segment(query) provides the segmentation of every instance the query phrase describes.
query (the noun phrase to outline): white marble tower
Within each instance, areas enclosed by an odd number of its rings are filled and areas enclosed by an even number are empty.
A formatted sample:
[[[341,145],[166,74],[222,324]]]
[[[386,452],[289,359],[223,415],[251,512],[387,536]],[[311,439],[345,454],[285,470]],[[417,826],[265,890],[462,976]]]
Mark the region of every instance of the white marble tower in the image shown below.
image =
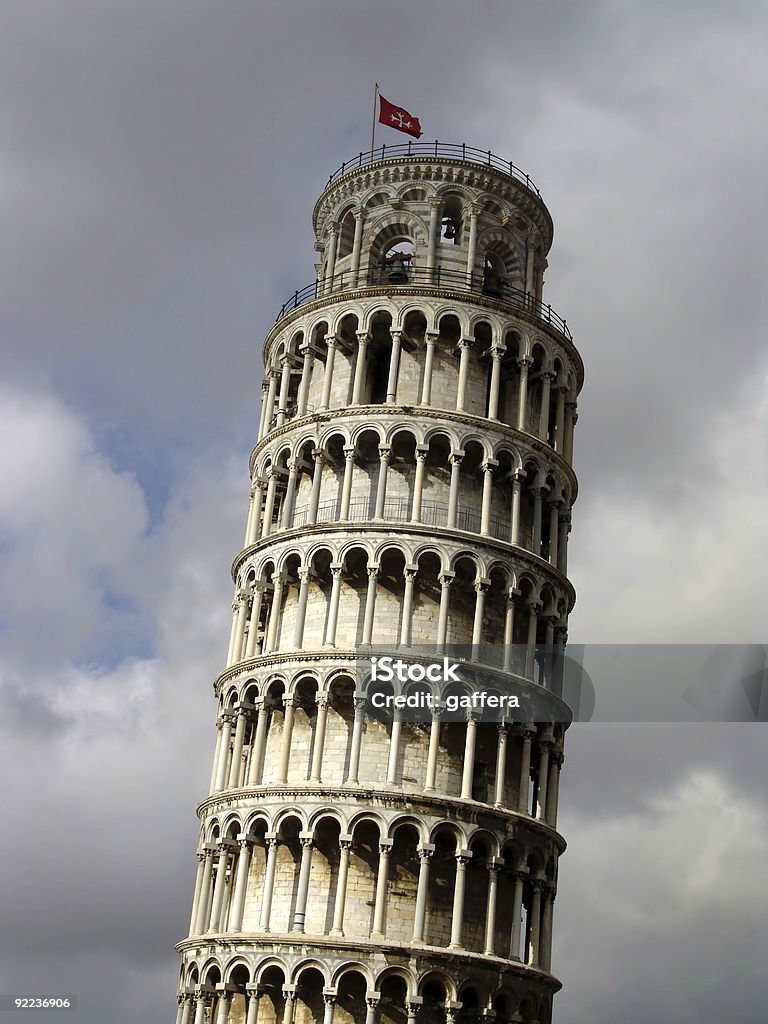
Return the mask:
[[[571,466],[574,423],[584,369],[565,322],[542,301],[543,276],[554,228],[534,183],[517,168],[489,153],[435,143],[388,147],[357,158],[332,175],[315,206],[316,281],[286,303],[265,339],[263,399],[258,438],[250,460],[251,490],[244,546],[234,560],[235,600],[227,661],[213,686],[219,707],[210,794],[200,804],[198,867],[189,934],[180,944],[179,1024],[434,1024],[487,1020],[549,1024],[557,982],[550,961],[558,857],[566,845],[556,829],[559,780],[568,710],[558,697],[557,650],[562,651],[575,594],[566,574],[567,543],[577,486]],[[493,720],[473,712],[456,722],[438,705],[427,722],[372,714],[358,670],[378,644],[411,655],[465,644],[490,678],[536,692],[536,712]]]

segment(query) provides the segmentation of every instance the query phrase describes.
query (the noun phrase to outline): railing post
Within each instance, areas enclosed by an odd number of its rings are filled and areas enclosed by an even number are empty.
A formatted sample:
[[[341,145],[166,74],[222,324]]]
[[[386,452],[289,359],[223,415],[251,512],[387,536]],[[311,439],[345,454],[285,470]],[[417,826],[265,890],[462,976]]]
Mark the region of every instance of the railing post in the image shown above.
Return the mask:
[[[434,155],[436,159],[438,155],[438,140],[435,140],[434,147]]]

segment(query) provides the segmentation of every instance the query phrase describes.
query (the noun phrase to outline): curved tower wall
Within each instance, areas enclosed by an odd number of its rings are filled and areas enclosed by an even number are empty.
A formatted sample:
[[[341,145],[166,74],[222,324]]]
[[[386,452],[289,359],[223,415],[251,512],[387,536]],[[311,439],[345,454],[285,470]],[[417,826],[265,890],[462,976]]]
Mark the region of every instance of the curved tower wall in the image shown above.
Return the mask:
[[[584,371],[566,324],[542,300],[543,274],[552,237],[551,218],[535,188],[509,171],[436,152],[374,161],[333,177],[314,207],[318,280],[288,300],[264,344],[264,385],[258,440],[251,457],[251,489],[244,545],[233,564],[235,599],[226,665],[214,683],[219,710],[209,796],[198,806],[201,828],[190,935],[178,945],[182,960],[177,1021],[184,1024],[433,1023],[488,1016],[504,1021],[548,1024],[558,982],[551,971],[552,912],[563,840],[556,830],[559,780],[568,710],[556,694],[556,671],[541,650],[562,647],[575,594],[567,578],[567,543],[577,486],[571,466],[576,405]],[[533,721],[449,720],[438,706],[427,723],[372,715],[357,670],[376,644],[408,654],[427,644],[439,651],[470,644],[472,657],[539,693],[546,712]]]

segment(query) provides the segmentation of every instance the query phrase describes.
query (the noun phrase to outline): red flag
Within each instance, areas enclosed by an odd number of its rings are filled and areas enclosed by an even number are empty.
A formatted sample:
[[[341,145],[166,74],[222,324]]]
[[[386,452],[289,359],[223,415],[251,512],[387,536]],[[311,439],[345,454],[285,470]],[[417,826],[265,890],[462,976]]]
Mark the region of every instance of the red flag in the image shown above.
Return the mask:
[[[391,103],[379,94],[380,107],[379,122],[418,139],[422,134],[419,118],[410,115],[406,110]]]

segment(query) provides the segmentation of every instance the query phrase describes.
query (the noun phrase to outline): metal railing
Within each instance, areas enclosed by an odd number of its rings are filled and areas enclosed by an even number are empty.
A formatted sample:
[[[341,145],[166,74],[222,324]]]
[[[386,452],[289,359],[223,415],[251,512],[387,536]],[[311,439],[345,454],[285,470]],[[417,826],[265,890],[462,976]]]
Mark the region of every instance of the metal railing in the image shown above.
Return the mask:
[[[528,175],[513,163],[494,154],[489,150],[484,150],[461,143],[444,143],[436,140],[432,142],[412,142],[389,145],[383,144],[370,151],[362,152],[344,163],[330,175],[326,187],[350,171],[374,163],[389,159],[417,156],[428,158],[444,157],[489,166],[506,174],[521,182],[540,199],[540,192]]]
[[[419,524],[446,529],[448,520],[448,507],[446,503],[423,500]],[[382,520],[389,522],[411,522],[412,502],[407,498],[385,499]],[[458,505],[455,529],[480,535],[481,517],[479,512]],[[356,499],[351,501],[346,522],[374,521],[374,502],[370,499]],[[321,502],[318,507],[316,523],[340,522],[338,500]],[[495,539],[509,542],[511,535],[511,523],[491,516],[489,523],[489,534]],[[295,509],[292,519],[291,528],[298,528],[307,525],[309,505]]]
[[[469,292],[493,299],[515,309],[537,317],[563,334],[569,341],[573,340],[566,321],[548,305],[539,302],[529,293],[511,286],[505,281],[494,276],[483,274],[470,275],[462,271],[442,269],[406,268],[396,263],[396,271],[390,266],[370,268],[366,279],[355,284],[355,278],[362,275],[346,271],[324,279],[318,280],[296,291],[281,307],[275,320],[275,324],[290,312],[309,302],[351,289],[392,287],[399,290],[404,288],[435,287]]]

